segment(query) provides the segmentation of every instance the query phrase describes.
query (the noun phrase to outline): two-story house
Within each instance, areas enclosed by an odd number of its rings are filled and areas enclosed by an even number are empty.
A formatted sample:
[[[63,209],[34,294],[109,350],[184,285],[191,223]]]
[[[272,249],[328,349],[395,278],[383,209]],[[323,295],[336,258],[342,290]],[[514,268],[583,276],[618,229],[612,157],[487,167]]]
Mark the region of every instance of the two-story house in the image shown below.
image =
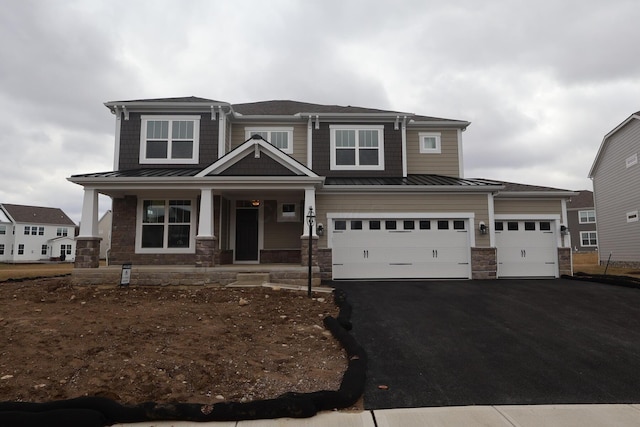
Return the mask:
[[[596,225],[596,217],[592,191],[585,190],[577,191],[577,195],[572,197],[567,204],[568,223],[574,252],[593,252],[598,250],[597,232]]]
[[[61,209],[56,208],[29,206],[10,204],[0,204],[0,262],[12,263],[45,261],[52,259],[62,259],[68,261],[73,261],[75,257],[75,242],[74,238],[75,224]]]
[[[567,223],[566,200],[575,193],[559,189],[463,177],[462,136],[470,122],[377,109],[283,101],[234,104],[195,97],[106,102],[116,121],[114,171],[74,175],[68,180],[84,186],[84,201],[75,272],[77,279],[90,276],[81,269],[98,266],[98,192],[113,198],[113,221],[110,264],[132,263],[136,266],[173,266],[181,278],[202,276],[225,283],[224,273],[251,264],[253,271],[268,271],[280,281],[294,281],[293,266],[307,266],[309,240],[312,247],[313,276],[317,279],[357,279],[554,277],[571,272],[571,243],[563,231]],[[308,223],[309,211],[315,216],[312,227]]]
[[[600,262],[610,261],[612,265],[640,267],[640,165],[637,160],[640,155],[640,112],[635,112],[604,136],[589,174],[593,182]]]

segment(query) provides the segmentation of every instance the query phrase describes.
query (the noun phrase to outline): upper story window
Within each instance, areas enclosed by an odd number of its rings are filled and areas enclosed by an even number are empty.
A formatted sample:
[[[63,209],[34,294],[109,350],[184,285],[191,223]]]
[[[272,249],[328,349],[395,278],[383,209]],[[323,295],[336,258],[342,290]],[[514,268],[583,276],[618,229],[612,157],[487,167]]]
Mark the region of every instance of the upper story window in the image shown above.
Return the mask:
[[[194,164],[198,163],[199,143],[199,133],[200,116],[142,116],[140,151],[140,164]]]
[[[247,127],[245,130],[245,139],[249,139],[254,135],[259,135],[271,144],[286,153],[291,154],[293,153],[293,127]]]
[[[380,125],[373,126],[363,125],[331,125],[330,129],[331,151],[330,155],[331,159],[331,170],[384,170],[384,127]]]
[[[420,132],[419,135],[420,153],[441,153],[441,134],[438,132]]]
[[[66,228],[57,228],[56,232],[56,236],[67,236],[68,234],[68,229]]]
[[[595,210],[585,210],[583,211],[579,211],[579,222],[580,224],[591,223],[595,223],[596,221],[595,214]]]
[[[4,225],[0,225],[0,235],[5,235],[6,233],[6,226]]]

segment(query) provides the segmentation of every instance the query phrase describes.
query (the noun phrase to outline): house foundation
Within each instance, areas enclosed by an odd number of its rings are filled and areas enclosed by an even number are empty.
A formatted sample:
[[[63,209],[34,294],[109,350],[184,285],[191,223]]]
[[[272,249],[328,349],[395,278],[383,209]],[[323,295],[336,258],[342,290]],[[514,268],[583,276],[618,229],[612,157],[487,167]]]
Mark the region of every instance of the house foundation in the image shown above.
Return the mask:
[[[98,237],[78,237],[76,240],[76,255],[74,265],[75,269],[86,269],[97,268],[99,267],[100,249],[100,243],[102,239]]]

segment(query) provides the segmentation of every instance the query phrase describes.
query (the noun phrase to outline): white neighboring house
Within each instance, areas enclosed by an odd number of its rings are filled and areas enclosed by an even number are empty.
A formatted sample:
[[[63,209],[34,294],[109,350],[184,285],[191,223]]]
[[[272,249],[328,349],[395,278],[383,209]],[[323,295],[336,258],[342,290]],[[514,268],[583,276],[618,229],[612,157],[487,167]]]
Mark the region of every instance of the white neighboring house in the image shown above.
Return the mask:
[[[45,261],[52,260],[64,260],[70,262],[75,260],[75,223],[59,208],[40,207],[8,204],[0,204],[0,262],[12,263]]]
[[[111,244],[112,213],[112,210],[107,210],[104,214],[100,219],[98,223],[98,231],[101,238],[100,245],[100,259],[107,259],[108,254]]]

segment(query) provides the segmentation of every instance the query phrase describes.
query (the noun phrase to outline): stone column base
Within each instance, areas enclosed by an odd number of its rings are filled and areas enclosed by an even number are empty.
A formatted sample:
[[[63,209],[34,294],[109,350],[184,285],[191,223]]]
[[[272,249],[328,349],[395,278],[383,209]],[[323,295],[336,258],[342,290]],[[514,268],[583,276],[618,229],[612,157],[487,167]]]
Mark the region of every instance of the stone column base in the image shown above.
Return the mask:
[[[215,267],[215,259],[217,247],[217,237],[196,237],[196,244],[195,267]]]
[[[477,280],[481,280],[496,279],[497,275],[497,252],[496,248],[481,248],[475,247],[471,249],[471,257],[472,279]]]
[[[99,237],[76,237],[76,253],[74,265],[74,268],[99,268],[100,248],[100,243],[102,239]]]
[[[560,276],[565,275],[573,275],[572,257],[572,253],[571,248],[558,248],[558,260],[559,272]]]
[[[309,266],[309,236],[301,236],[301,266]],[[318,266],[318,236],[312,236],[312,266]]]

